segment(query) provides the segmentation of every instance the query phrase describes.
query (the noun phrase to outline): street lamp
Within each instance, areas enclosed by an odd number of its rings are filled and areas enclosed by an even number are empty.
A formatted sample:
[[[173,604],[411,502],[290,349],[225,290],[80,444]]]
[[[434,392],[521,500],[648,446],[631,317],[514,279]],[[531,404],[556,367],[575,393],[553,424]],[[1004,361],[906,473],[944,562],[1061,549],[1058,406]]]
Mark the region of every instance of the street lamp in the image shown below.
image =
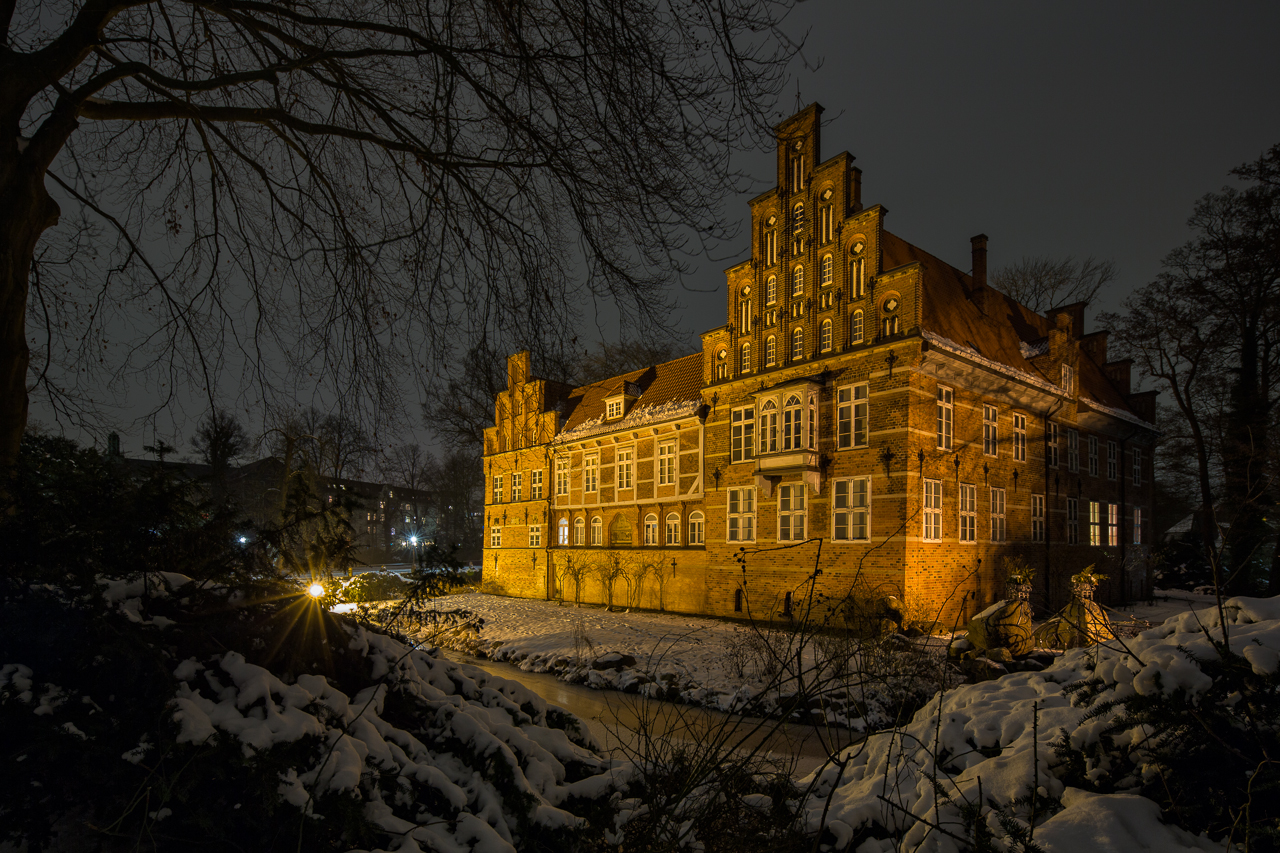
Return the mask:
[[[308,595],[315,599],[318,599],[324,596],[325,592],[324,587],[318,582],[314,582],[308,587],[307,591]]]

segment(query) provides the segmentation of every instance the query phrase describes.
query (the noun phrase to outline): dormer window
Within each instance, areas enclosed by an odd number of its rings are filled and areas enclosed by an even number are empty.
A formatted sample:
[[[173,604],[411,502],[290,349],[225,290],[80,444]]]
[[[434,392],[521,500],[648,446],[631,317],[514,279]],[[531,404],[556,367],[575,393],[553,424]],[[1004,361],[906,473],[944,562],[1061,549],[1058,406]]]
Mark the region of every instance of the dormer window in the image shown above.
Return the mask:
[[[622,417],[624,408],[622,398],[615,398],[607,401],[607,407],[606,416],[608,420],[614,420]]]
[[[1068,394],[1074,394],[1074,374],[1072,366],[1064,363],[1061,367],[1061,388]]]

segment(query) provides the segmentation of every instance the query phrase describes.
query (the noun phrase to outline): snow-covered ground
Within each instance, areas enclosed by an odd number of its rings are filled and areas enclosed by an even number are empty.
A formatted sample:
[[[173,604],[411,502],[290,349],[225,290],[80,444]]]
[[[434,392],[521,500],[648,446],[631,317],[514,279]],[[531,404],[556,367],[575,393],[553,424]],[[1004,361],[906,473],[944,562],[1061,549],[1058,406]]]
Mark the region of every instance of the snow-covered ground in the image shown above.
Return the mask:
[[[1094,794],[1064,783],[1068,770],[1051,745],[1065,734],[1071,747],[1090,753],[1123,707],[1091,715],[1064,690],[1064,685],[1098,678],[1098,703],[1134,696],[1205,695],[1214,684],[1203,668],[1220,657],[1208,634],[1222,639],[1216,607],[1177,615],[1132,639],[1068,652],[1042,672],[1017,673],[940,694],[903,729],[873,735],[841,756],[848,766],[831,765],[809,779],[816,795],[807,805],[812,830],[824,823],[836,837],[835,849],[845,849],[853,838],[861,837],[858,853],[905,850],[944,853],[963,849],[949,832],[964,836],[961,803],[981,803],[997,837],[1002,832],[993,807],[1000,806],[1026,828],[1026,804],[1014,802],[1032,794],[1060,802],[1062,809],[1037,826],[1034,841],[1048,851],[1203,851],[1228,849],[1222,844],[1164,823],[1157,802],[1131,793]],[[1231,599],[1224,607],[1234,653],[1244,656],[1256,676],[1274,676],[1280,663],[1280,599]],[[1116,743],[1087,765],[1088,780],[1111,789],[1134,790],[1153,772],[1150,735],[1141,725],[1112,733]]]

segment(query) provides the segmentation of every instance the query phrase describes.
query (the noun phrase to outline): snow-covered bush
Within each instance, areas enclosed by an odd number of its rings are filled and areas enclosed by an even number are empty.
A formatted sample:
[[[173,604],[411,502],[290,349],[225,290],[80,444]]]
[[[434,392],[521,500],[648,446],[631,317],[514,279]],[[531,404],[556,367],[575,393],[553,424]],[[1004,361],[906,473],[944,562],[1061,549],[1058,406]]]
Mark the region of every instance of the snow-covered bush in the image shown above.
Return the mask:
[[[386,571],[361,573],[344,582],[337,592],[336,599],[338,603],[365,603],[379,601],[402,599],[407,594],[409,585],[398,573]]]
[[[1230,652],[1222,643],[1221,623],[1215,610],[1184,614],[1126,641],[1070,651],[1041,673],[1019,673],[941,693],[906,726],[877,734],[843,752],[836,761],[810,779],[809,830],[824,833],[833,849],[939,851],[1041,848],[1048,851],[1157,849],[1170,851],[1224,849],[1208,838],[1249,839],[1249,850],[1275,849],[1277,756],[1277,663],[1280,659],[1280,599],[1238,599],[1225,604]]]
[[[355,847],[397,849],[559,850],[596,842],[612,818],[616,762],[598,757],[580,723],[518,685],[434,657],[335,615],[269,573],[271,561],[232,546],[230,515],[197,503],[194,489],[162,474],[135,482],[114,466],[67,443],[41,439],[29,444],[3,494],[15,498],[10,512],[0,512],[0,739],[6,766],[0,776],[0,843],[27,850],[250,849],[346,850]]]

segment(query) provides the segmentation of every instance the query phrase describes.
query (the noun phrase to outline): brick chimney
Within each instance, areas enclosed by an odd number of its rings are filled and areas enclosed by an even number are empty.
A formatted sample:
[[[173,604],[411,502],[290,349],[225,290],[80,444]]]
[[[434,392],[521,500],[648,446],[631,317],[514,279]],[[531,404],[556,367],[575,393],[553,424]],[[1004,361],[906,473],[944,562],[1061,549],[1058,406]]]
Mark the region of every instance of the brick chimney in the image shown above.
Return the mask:
[[[862,186],[862,170],[854,166],[851,170],[851,189],[850,198],[852,212],[858,212],[862,210],[862,202],[861,198]]]
[[[972,283],[971,298],[975,305],[985,314],[990,314],[991,298],[987,284],[987,235],[981,234],[971,238],[972,266]]]

